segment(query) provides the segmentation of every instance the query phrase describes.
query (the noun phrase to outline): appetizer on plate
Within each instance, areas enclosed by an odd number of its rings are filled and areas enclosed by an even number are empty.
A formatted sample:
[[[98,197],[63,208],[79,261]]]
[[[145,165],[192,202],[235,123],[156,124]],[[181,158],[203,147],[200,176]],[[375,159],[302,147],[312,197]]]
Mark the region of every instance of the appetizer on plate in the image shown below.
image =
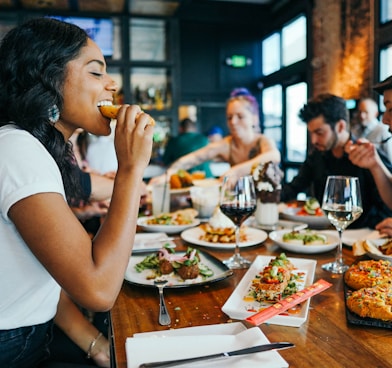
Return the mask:
[[[145,221],[147,225],[172,225],[170,226],[177,225],[186,225],[194,223],[195,219],[197,215],[197,211],[191,208],[187,208],[189,209],[180,210],[170,213],[163,213],[157,216],[149,218]]]
[[[308,245],[306,246],[328,244],[328,237],[324,234],[313,231],[308,229],[303,231],[293,231],[283,234],[282,241],[287,243],[301,245]]]
[[[365,260],[352,265],[345,273],[344,278],[346,285],[355,291],[348,291],[346,298],[346,306],[352,312],[361,317],[368,317],[385,321],[392,321],[392,263],[385,260]]]
[[[304,205],[303,206],[297,213],[297,215],[302,216],[324,216],[324,214],[321,208],[320,204],[316,198],[311,197],[306,200]]]
[[[194,279],[200,276],[205,277],[209,277],[213,276],[213,271],[208,267],[200,262],[200,258],[198,250],[189,247],[185,253],[175,253],[172,247],[164,247],[156,252],[147,256],[139,263],[135,264],[135,269],[137,272],[141,272],[147,269],[153,271],[147,275],[147,279],[154,279],[162,276],[163,275],[177,275],[183,280]]]
[[[200,240],[212,243],[235,243],[235,227],[232,221],[226,216],[222,213],[219,207],[216,207],[212,216],[207,223],[200,224],[200,228],[204,231],[203,232],[199,239]],[[245,231],[245,227],[240,227],[240,240],[244,243],[247,239]]]
[[[270,261],[268,265],[263,268],[258,274],[256,274],[244,299],[246,301],[269,302],[275,302],[295,293],[298,291],[298,282],[301,278],[301,274],[294,273],[295,266],[287,259],[286,254],[282,253],[280,255]]]

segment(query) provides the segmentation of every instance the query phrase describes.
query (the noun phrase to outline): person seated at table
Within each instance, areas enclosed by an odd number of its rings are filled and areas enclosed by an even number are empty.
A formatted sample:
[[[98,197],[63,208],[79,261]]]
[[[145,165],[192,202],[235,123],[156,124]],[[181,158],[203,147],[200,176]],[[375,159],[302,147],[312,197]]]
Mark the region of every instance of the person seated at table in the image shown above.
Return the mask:
[[[105,60],[100,49],[84,30],[75,25],[44,17],[31,19],[10,30],[3,38],[0,45],[0,201],[0,247],[1,251],[0,268],[4,277],[0,277],[0,367],[38,367],[48,356],[48,341],[59,304],[62,289],[79,306],[88,310],[106,312],[112,308],[121,289],[132,250],[137,222],[143,173],[151,158],[153,135],[152,118],[136,105],[123,105],[119,111],[115,131],[115,141],[118,163],[109,209],[98,233],[91,239],[70,208],[70,204],[82,197],[77,165],[68,139],[78,127],[97,135],[110,135],[110,120],[101,114],[98,106],[112,101],[117,85],[107,73]]]
[[[354,164],[370,171],[375,179],[376,184],[382,198],[389,208],[392,208],[392,175],[390,166],[385,163],[383,157],[377,149],[375,144],[361,137],[355,144],[353,141],[349,141],[346,146],[346,150],[349,154],[349,158]],[[392,76],[390,76],[374,86],[374,90],[378,93],[383,96],[383,103],[386,109],[382,117],[382,123],[388,126],[390,134],[392,135]],[[388,236],[392,236],[392,218],[389,217],[383,220],[376,225],[376,229],[380,231],[380,233]]]
[[[305,161],[301,166],[298,173],[290,183],[283,184],[281,198],[283,202],[296,199],[298,193],[305,192],[310,196],[317,198],[321,204],[326,180],[329,175],[337,175],[354,176],[359,178],[362,197],[363,212],[359,219],[354,222],[350,227],[370,227],[374,228],[376,224],[386,217],[392,216],[392,212],[383,201],[377,188],[371,171],[360,167],[351,162],[348,155],[345,151],[345,146],[350,139],[349,126],[349,113],[343,98],[330,94],[322,94],[306,102],[299,113],[299,117],[306,123],[312,145],[312,149]],[[384,164],[392,167],[386,156],[382,155]]]
[[[196,122],[189,118],[186,118],[180,121],[179,135],[170,137],[167,143],[162,159],[163,163],[167,166],[171,164],[179,158],[185,155],[195,151],[200,148],[205,147],[208,143],[208,138],[197,131],[197,126]],[[209,178],[212,177],[209,162],[207,161],[188,169],[190,173],[199,171],[205,173],[205,177]]]
[[[216,160],[230,163],[230,168],[221,177],[231,174],[244,175],[249,175],[251,171],[252,166],[258,163],[271,161],[280,162],[280,153],[276,146],[275,142],[261,133],[257,133],[255,127],[259,125],[259,107],[256,99],[246,88],[240,88],[232,91],[226,105],[226,117],[230,135],[216,142],[210,143],[207,146],[195,151],[180,158],[170,165],[167,171],[169,175],[180,169],[187,170],[206,161]],[[166,176],[162,175],[151,179],[150,183],[160,182],[164,181]]]

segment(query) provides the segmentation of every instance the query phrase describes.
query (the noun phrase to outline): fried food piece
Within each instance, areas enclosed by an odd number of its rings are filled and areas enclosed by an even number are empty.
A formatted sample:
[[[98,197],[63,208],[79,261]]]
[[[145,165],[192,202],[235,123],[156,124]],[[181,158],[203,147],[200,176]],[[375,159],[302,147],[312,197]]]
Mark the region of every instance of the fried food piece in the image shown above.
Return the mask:
[[[118,112],[120,109],[122,105],[103,105],[98,107],[102,115],[108,118],[112,119],[116,119],[117,117]],[[151,118],[149,123],[147,124],[153,126],[155,125],[155,120]]]

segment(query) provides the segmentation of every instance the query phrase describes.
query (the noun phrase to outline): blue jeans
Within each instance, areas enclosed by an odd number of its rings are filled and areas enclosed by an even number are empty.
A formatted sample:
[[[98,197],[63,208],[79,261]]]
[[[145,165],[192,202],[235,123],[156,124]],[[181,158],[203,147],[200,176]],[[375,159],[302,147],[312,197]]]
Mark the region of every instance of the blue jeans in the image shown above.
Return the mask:
[[[43,324],[18,328],[10,330],[0,330],[0,367],[15,368],[29,368],[38,367],[40,363],[47,359],[49,355],[48,343],[51,341],[53,321],[48,322]]]

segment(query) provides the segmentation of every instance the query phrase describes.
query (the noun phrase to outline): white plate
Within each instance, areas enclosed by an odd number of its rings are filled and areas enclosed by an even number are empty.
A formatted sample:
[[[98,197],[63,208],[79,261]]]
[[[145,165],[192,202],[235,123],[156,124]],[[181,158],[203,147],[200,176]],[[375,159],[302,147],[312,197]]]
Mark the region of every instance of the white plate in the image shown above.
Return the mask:
[[[164,244],[168,243],[174,246],[176,245],[172,241],[173,238],[169,238],[166,233],[159,232],[157,233],[139,233],[135,234],[134,243],[132,253],[137,253],[144,252],[155,251],[161,248]]]
[[[310,215],[306,216],[302,215],[296,215],[302,208],[286,206],[280,210],[280,216],[285,219],[293,221],[302,222],[308,224],[312,228],[322,229],[326,228],[331,227],[331,224],[325,215],[323,216],[314,216]]]
[[[127,368],[137,368],[140,364],[154,360],[167,360],[188,358],[190,357],[208,355],[228,351],[236,350],[247,347],[269,343],[269,341],[262,331],[257,327],[247,329],[240,321],[235,323],[219,324],[149,332],[145,333],[134,334],[132,338],[127,338],[126,343]],[[185,365],[188,367],[219,368],[225,368],[229,366],[232,368],[258,368],[262,367],[267,368],[282,368],[290,366],[276,351],[268,351],[268,352],[249,354],[241,356],[224,359],[207,360]],[[154,349],[154,354],[150,354],[152,345]]]
[[[386,260],[392,262],[392,256],[375,254],[376,253],[367,252],[366,254],[371,258],[377,260]],[[385,238],[383,239],[375,239],[367,240],[371,242],[377,247],[385,243],[388,240]]]
[[[270,256],[257,256],[255,260],[225,304],[221,310],[231,318],[243,320],[258,312],[259,310],[271,305],[272,304],[261,304],[257,302],[249,302],[244,300],[244,298],[247,294],[252,281],[258,273],[262,271],[264,267],[268,265],[269,261],[276,257]],[[310,298],[301,305],[300,313],[292,314],[285,312],[275,316],[266,321],[265,323],[288,326],[299,327],[306,321],[308,314],[310,302]],[[301,289],[312,284],[313,282],[316,264],[316,260],[312,260],[297,258],[288,258],[296,268],[296,272],[303,272],[305,275],[304,284],[299,286]]]
[[[167,234],[172,234],[179,233],[186,229],[197,226],[201,223],[199,219],[194,219],[193,223],[185,225],[151,225],[147,224],[147,220],[153,218],[153,216],[148,216],[150,217],[142,217],[138,218],[137,225],[141,227],[144,231],[151,232],[163,232]]]
[[[171,274],[158,277],[169,281],[164,288],[177,288],[208,284],[214,282],[219,281],[232,275],[233,275],[233,271],[231,270],[219,260],[211,255],[210,254],[199,251],[200,263],[210,268],[215,273],[210,277],[203,278],[201,275],[194,279],[183,280],[179,276]],[[153,273],[153,271],[147,269],[139,273],[135,269],[135,265],[143,260],[148,255],[144,254],[145,255],[131,255],[125,275],[125,280],[132,284],[142,286],[155,287],[153,279],[147,277]],[[178,254],[185,254],[185,252],[175,252]]]
[[[318,234],[322,234],[327,236],[327,244],[315,245],[302,245],[287,243],[282,240],[283,235],[292,231],[286,229],[282,230],[274,231],[269,234],[269,238],[278,244],[282,248],[288,251],[293,252],[307,254],[313,254],[327,252],[334,249],[338,245],[339,239],[337,235],[332,235],[328,232],[318,231],[314,231]]]
[[[196,245],[208,247],[212,248],[229,249],[235,249],[235,243],[215,243],[204,241],[199,238],[206,232],[200,227],[194,227],[186,230],[181,233],[181,238],[185,241]],[[253,246],[259,244],[263,242],[267,239],[268,235],[265,231],[249,227],[245,228],[245,233],[247,237],[247,241],[241,242],[239,247],[246,247]]]
[[[359,229],[348,229],[344,231],[343,232],[342,237],[342,241],[345,245],[350,246],[351,246],[357,241],[362,241],[368,239],[377,239],[381,237],[379,232],[375,230],[368,228],[361,228]],[[337,231],[334,232],[337,233]]]

